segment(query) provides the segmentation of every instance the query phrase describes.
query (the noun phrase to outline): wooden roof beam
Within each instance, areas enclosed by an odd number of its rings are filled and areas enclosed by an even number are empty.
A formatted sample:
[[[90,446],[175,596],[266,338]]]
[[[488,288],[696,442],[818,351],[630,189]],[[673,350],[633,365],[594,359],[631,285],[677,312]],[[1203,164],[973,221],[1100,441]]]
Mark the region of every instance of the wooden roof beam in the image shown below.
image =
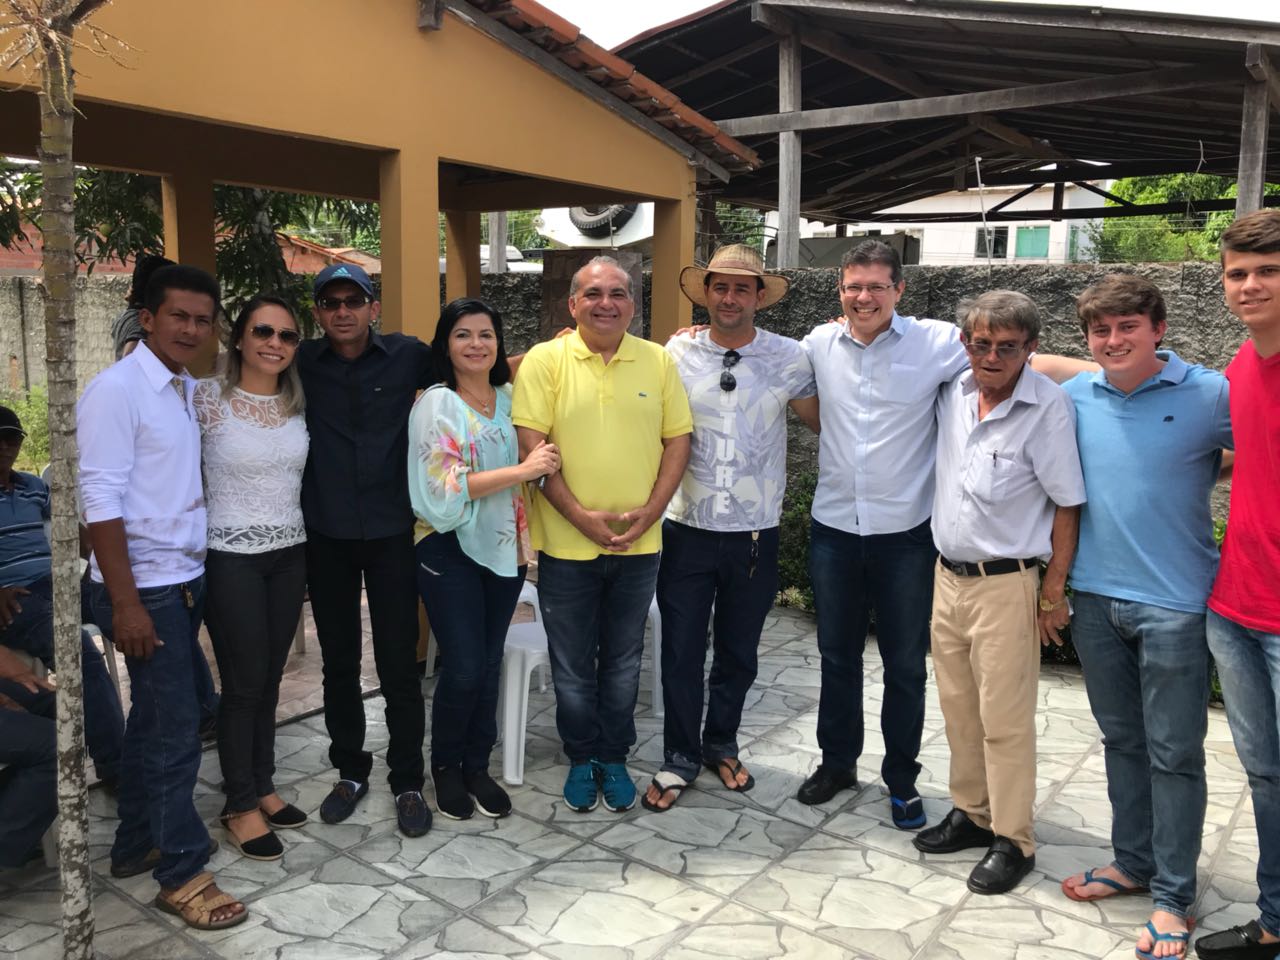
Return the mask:
[[[921,18],[1116,32],[1268,44],[1280,46],[1280,25],[1260,22],[1234,22],[1216,18],[1134,13],[1090,7],[1066,10],[1046,4],[1040,7],[968,2],[964,0],[931,0],[927,5],[910,0],[761,0],[767,6],[788,11],[826,15],[846,19],[855,19],[871,14],[908,18]]]
[[[1246,68],[1255,81],[1265,83],[1267,88],[1269,98],[1274,109],[1280,112],[1280,76],[1262,44],[1252,43],[1246,46]]]
[[[802,205],[802,210],[817,209],[829,203],[850,187],[867,180],[875,178],[945,147],[972,134],[977,128],[970,124],[961,127],[911,150],[899,154],[887,161],[865,169],[857,174],[827,186],[823,195],[815,198]]]
[[[1112,77],[1101,77],[934,97],[720,120],[719,127],[733,137],[775,134],[786,131],[800,131],[946,116],[954,116],[1075,103],[1218,85],[1239,84],[1242,72],[1239,67],[1213,67],[1195,66],[1136,72]]]
[[[778,41],[777,36],[767,36],[755,42],[733,50],[721,56],[708,61],[686,72],[667,79],[663,85],[670,90],[729,66],[749,56],[775,46]]]

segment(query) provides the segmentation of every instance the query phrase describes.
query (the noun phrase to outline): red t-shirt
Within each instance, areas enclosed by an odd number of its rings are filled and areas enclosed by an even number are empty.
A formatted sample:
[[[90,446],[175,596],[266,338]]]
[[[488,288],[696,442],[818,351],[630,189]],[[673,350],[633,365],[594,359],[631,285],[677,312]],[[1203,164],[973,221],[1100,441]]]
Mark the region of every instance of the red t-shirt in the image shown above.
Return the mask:
[[[1225,371],[1230,384],[1230,408],[1235,449],[1229,517],[1220,566],[1208,606],[1222,616],[1252,629],[1280,635],[1280,353],[1262,359],[1251,340],[1245,342]]]

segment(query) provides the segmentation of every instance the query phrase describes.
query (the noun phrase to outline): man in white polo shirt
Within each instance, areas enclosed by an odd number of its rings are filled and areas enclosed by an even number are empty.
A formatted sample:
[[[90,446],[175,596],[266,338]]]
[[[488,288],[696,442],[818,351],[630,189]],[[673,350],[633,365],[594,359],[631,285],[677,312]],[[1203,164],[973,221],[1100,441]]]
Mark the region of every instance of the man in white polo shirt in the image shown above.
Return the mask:
[[[216,280],[200,269],[174,264],[157,271],[149,282],[140,318],[148,338],[128,356],[99,374],[87,387],[77,407],[81,494],[93,549],[90,594],[96,623],[112,626],[114,644],[125,656],[131,684],[131,705],[120,768],[118,807],[120,821],[111,853],[113,875],[128,876],[150,869],[161,888],[154,905],[203,930],[232,926],[246,919],[245,906],[219,890],[204,867],[211,852],[210,836],[192,800],[200,761],[198,662],[202,656],[198,641],[204,597],[204,562],[207,532],[200,463],[200,435],[191,402],[194,381],[186,369],[212,333],[220,296]]]
[[[986,846],[988,852],[969,875],[968,888],[978,894],[1005,893],[1019,883],[1034,865],[1035,719],[1041,638],[1050,639],[1069,621],[1064,586],[1075,548],[1084,484],[1076,443],[1074,407],[1066,392],[1026,364],[1037,344],[1040,322],[1036,306],[1025,294],[997,289],[960,306],[961,331],[971,368],[941,391],[938,409],[937,483],[933,507],[933,536],[940,555],[935,573],[932,612],[932,648],[935,676],[951,752],[950,785],[954,807],[940,824],[920,832],[912,843],[923,853],[944,853]],[[1039,581],[1039,560],[1049,560],[1043,588]]]
[[[857,786],[857,761],[863,750],[863,652],[872,611],[884,669],[884,695],[880,718],[885,752],[881,771],[890,795],[893,821],[900,829],[919,829],[926,819],[915,785],[924,715],[928,618],[935,552],[929,522],[933,502],[936,425],[935,405],[940,387],[967,367],[957,328],[949,322],[900,316],[895,308],[905,289],[898,252],[880,241],[867,240],[844,256],[838,285],[844,321],[819,325],[802,342],[812,364],[820,400],[819,478],[813,502],[809,565],[817,612],[818,645],[821,656],[821,692],[817,727],[822,763],[800,788],[797,799],[806,804],[823,804],[841,790]]]

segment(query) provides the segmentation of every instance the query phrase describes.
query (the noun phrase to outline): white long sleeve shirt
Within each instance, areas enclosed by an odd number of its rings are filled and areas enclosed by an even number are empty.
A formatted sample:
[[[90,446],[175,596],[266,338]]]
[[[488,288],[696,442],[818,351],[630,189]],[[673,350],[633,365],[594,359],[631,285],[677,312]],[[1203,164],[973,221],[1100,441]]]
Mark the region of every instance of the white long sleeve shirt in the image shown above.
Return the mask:
[[[172,585],[194,579],[203,573],[206,545],[207,522],[200,467],[200,433],[191,400],[195,381],[185,372],[175,375],[141,342],[135,351],[91,380],[77,406],[77,431],[80,459],[80,484],[85,522],[92,523],[121,518],[124,522],[130,563],[138,588]],[[95,557],[91,563],[91,578],[102,583],[102,576]]]

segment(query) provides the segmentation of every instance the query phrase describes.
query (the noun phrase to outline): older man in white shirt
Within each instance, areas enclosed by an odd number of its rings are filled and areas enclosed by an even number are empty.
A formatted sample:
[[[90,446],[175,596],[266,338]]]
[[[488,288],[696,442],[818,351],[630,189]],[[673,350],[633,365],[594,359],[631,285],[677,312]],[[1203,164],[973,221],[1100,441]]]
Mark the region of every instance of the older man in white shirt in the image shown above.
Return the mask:
[[[111,854],[113,876],[130,876],[151,869],[161,889],[154,904],[200,930],[232,926],[246,919],[245,906],[219,890],[204,867],[211,852],[210,838],[193,800],[200,759],[197,663],[203,655],[197,642],[204,597],[206,520],[200,468],[200,436],[191,402],[194,381],[186,369],[211,335],[221,296],[215,279],[197,268],[174,265],[159,269],[149,282],[140,318],[148,337],[131,354],[101,373],[87,387],[77,407],[81,494],[93,550],[90,595],[96,622],[112,626],[114,644],[125,654],[133,694],[121,762],[118,808],[120,820]]]
[[[969,875],[968,889],[981,894],[1004,893],[1016,886],[1034,866],[1035,721],[1040,639],[1052,638],[1067,623],[1066,578],[1074,552],[1084,485],[1076,443],[1074,406],[1064,390],[1026,364],[1037,343],[1040,321],[1035,303],[1019,292],[996,290],[961,305],[961,333],[972,368],[943,390],[939,398],[937,471],[932,530],[940,556],[935,574],[932,613],[932,646],[935,674],[951,752],[950,785],[954,807],[941,823],[920,833],[912,842],[924,853],[943,853],[984,846],[988,852]],[[1040,559],[1049,560],[1042,588],[1039,573]]]
[[[967,367],[957,328],[951,323],[900,316],[895,308],[905,289],[898,252],[879,241],[864,241],[844,256],[839,283],[843,322],[821,324],[804,339],[820,398],[819,476],[813,504],[809,564],[817,611],[822,686],[816,735],[822,751],[821,764],[799,789],[798,799],[805,804],[823,804],[841,790],[857,786],[856,764],[863,749],[863,653],[872,610],[884,669],[884,696],[881,711],[884,757],[881,772],[891,797],[892,820],[900,829],[919,829],[926,819],[915,785],[923,724],[929,606],[935,555],[929,521],[933,502],[936,425],[935,405],[939,389]]]

